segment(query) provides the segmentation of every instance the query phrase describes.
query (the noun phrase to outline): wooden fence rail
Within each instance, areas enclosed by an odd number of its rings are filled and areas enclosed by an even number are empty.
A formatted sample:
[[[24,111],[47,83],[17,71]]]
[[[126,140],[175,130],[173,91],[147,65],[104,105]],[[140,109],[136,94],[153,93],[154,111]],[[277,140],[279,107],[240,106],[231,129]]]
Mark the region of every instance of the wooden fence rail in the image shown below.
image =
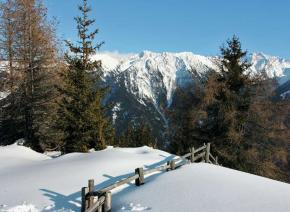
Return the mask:
[[[145,182],[145,176],[153,173],[158,172],[173,170],[178,168],[188,163],[193,163],[199,161],[218,165],[218,158],[213,156],[210,151],[210,143],[208,143],[197,149],[193,148],[195,147],[190,148],[190,152],[178,158],[171,160],[166,163],[159,166],[155,168],[145,170],[141,167],[135,169],[135,173],[130,176],[116,182],[106,187],[96,191],[94,191],[94,180],[88,180],[88,187],[83,187],[81,191],[82,199],[81,212],[111,212],[112,204],[112,195],[111,190],[118,187],[131,182],[134,181],[136,186],[142,186]]]

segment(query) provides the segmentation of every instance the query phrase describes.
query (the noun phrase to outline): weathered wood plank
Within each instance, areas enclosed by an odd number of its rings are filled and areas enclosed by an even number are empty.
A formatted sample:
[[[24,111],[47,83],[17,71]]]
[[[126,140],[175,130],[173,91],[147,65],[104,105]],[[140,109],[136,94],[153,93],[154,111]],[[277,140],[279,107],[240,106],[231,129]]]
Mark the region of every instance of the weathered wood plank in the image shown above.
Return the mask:
[[[135,180],[140,176],[138,175],[135,174],[135,175],[129,177],[119,181],[115,183],[100,190],[96,192],[94,192],[94,195],[98,195],[103,193],[107,193],[106,192],[111,190],[115,188],[128,183]]]
[[[204,157],[205,156],[205,152],[203,152],[194,157],[193,161],[196,161]]]
[[[209,163],[210,159],[210,143],[207,143],[206,147],[205,156],[205,162],[208,163]]]
[[[195,153],[195,149],[193,146],[190,150],[190,162],[192,163],[195,161],[193,161]]]
[[[218,160],[218,156],[216,156],[215,160],[215,164],[218,165],[219,165]]]
[[[183,160],[179,161],[179,162],[175,164],[175,169],[176,169],[182,166],[187,164],[187,160]]]
[[[185,158],[183,159],[187,158],[191,156],[191,153],[188,153],[180,157],[183,158]]]
[[[112,195],[111,191],[107,191],[109,192],[106,192],[105,197],[104,207],[103,208],[104,212],[111,212],[112,206]]]
[[[89,194],[91,194],[94,190],[94,180],[92,179],[91,178],[88,182],[88,188]],[[88,200],[88,208],[90,208],[94,203],[94,196],[92,195],[89,195]]]
[[[104,204],[105,200],[105,196],[100,196],[102,197],[99,197],[97,201],[88,209],[87,210],[86,212],[94,212],[100,207],[98,206],[102,206]]]
[[[215,157],[210,153],[209,155],[212,160],[215,161]]]
[[[170,163],[170,169],[173,170],[176,168],[175,160],[171,160]]]
[[[207,148],[206,147],[205,145],[195,150],[194,153],[197,153]]]
[[[97,211],[98,212],[103,212],[103,207],[102,206],[98,206]]]
[[[166,171],[169,167],[169,165],[165,165],[167,164],[160,166],[155,168],[144,170],[144,174],[145,176],[151,174],[155,172]]]

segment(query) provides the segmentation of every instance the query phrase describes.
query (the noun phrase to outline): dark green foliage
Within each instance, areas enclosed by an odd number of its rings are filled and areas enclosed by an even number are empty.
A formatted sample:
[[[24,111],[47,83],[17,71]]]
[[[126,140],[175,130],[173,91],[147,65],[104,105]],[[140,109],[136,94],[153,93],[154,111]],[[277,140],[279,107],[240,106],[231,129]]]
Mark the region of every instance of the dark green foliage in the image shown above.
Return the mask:
[[[202,84],[196,84],[195,86],[184,89],[177,89],[177,90],[174,96],[173,103],[168,111],[168,114],[170,118],[170,126],[168,132],[169,137],[170,141],[169,150],[174,153],[180,155],[187,153],[192,146],[198,146],[202,143],[207,142],[202,135],[201,137],[202,132],[200,129],[196,130],[194,128],[195,124],[202,119],[204,113],[198,109],[200,107],[202,95]]]
[[[152,131],[147,124],[142,124],[139,126],[135,126],[129,125],[127,130],[119,139],[117,145],[123,147],[136,147],[147,146],[154,147],[156,146],[156,142],[153,136],[152,135]]]
[[[241,45],[237,37],[234,36],[232,39],[227,42],[227,46],[221,48],[221,62],[219,65],[219,70],[210,76],[205,88],[204,107],[207,116],[202,127],[208,134],[208,142],[213,142],[215,147],[218,149],[220,148],[225,160],[223,162],[231,165],[239,163],[243,163],[240,158],[242,151],[243,145],[241,144],[244,140],[245,132],[245,128],[252,96],[251,89],[253,84],[249,76],[246,72],[251,65],[245,58],[247,53],[241,49]]]
[[[95,21],[88,19],[88,14],[91,10],[87,5],[87,1],[83,0],[83,5],[79,7],[79,9],[83,16],[75,18],[77,25],[79,42],[77,46],[68,41],[65,42],[71,51],[65,55],[65,59],[68,65],[67,69],[63,75],[64,85],[60,90],[63,95],[60,105],[58,120],[58,126],[63,133],[64,149],[62,150],[66,153],[73,152],[86,152],[89,148],[94,148],[98,150],[106,147],[106,143],[111,143],[110,139],[112,139],[113,130],[110,125],[109,121],[105,116],[107,107],[102,104],[102,100],[105,94],[107,89],[102,87],[100,82],[101,70],[101,61],[91,61],[90,58],[101,45],[102,43],[94,45],[93,41],[98,30],[89,33],[89,28]]]

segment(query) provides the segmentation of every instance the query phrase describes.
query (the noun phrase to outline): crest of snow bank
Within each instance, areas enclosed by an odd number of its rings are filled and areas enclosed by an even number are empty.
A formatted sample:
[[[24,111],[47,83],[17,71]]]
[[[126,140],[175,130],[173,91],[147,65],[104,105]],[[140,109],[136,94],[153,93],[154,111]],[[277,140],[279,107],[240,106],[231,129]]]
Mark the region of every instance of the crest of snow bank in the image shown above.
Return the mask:
[[[13,144],[8,146],[4,146],[0,148],[0,161],[4,161],[8,159],[14,160],[15,161],[19,161],[21,164],[21,161],[27,160],[34,161],[38,161],[50,159],[50,157],[40,153],[38,153],[29,148],[22,146],[21,146],[16,143]]]

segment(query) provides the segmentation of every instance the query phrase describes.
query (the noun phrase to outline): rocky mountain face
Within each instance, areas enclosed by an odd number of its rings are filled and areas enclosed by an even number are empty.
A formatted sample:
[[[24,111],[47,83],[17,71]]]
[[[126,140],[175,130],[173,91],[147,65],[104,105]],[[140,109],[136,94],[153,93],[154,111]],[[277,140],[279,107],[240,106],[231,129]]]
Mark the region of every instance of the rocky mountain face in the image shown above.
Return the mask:
[[[140,120],[145,121],[153,127],[156,138],[163,138],[168,125],[168,118],[166,114],[166,110],[172,103],[174,94],[177,88],[182,88],[193,84],[202,78],[209,70],[216,68],[218,57],[207,57],[193,54],[189,52],[177,53],[157,53],[146,51],[137,54],[100,53],[94,56],[94,60],[102,60],[104,71],[103,81],[112,88],[107,98],[107,101],[113,102],[114,106],[111,114],[118,133],[120,133],[125,130],[129,122],[138,124]],[[254,65],[248,70],[252,73],[256,73],[264,71],[269,77],[276,78],[279,84],[277,91],[278,95],[284,98],[289,98],[290,92],[290,60],[286,60],[280,58],[259,53],[255,53],[249,56],[249,60]]]

